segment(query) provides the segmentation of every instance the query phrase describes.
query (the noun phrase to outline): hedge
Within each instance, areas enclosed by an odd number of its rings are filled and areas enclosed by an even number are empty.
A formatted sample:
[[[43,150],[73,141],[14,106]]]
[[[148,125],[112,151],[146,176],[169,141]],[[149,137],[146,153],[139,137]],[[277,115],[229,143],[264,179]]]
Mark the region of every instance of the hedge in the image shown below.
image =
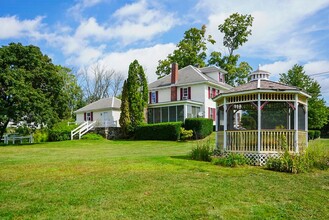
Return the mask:
[[[212,119],[200,118],[188,118],[185,120],[185,124],[184,126],[186,130],[193,130],[193,138],[196,139],[202,139],[206,137],[212,133],[213,129],[213,121]]]
[[[140,140],[171,140],[175,141],[180,139],[180,129],[183,123],[181,122],[169,122],[165,123],[147,124],[146,124],[138,126],[135,131],[135,139]]]
[[[49,130],[48,136],[48,140],[51,141],[59,141],[70,140],[71,138],[71,132],[75,127],[76,129],[77,125],[67,125],[67,121],[63,121],[54,125],[52,129]]]
[[[321,131],[319,130],[309,130],[308,133],[308,139],[312,139],[311,140],[319,138],[321,134]]]

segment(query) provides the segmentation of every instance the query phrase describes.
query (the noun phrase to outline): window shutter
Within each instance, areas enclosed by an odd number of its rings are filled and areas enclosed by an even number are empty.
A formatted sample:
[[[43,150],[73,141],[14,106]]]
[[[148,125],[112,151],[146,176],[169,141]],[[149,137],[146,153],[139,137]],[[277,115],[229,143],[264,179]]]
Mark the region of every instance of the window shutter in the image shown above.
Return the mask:
[[[210,99],[210,87],[208,87],[208,99]]]
[[[183,88],[180,88],[180,100],[184,99],[183,98]]]
[[[158,91],[156,91],[156,103],[158,103]]]
[[[191,87],[188,87],[188,98],[190,101],[191,97]]]
[[[152,92],[149,92],[149,102],[151,105],[152,101]]]
[[[213,117],[213,121],[217,120],[216,119],[216,108],[213,108],[212,111],[213,111],[212,115]]]
[[[91,112],[90,115],[91,121],[93,121],[93,112]]]
[[[214,88],[212,88],[212,97],[215,97],[216,95],[216,89]]]
[[[84,112],[84,121],[86,121],[86,112]]]

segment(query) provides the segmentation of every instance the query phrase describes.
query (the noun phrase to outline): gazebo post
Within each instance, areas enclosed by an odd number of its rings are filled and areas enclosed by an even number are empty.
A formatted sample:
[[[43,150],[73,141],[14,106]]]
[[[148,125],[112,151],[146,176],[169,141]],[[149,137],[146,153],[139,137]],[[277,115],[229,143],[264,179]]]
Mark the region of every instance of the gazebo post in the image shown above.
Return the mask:
[[[295,100],[294,105],[295,109],[294,122],[294,126],[295,134],[294,139],[295,149],[295,153],[298,153],[299,152],[298,145],[298,94],[295,94]]]
[[[306,147],[308,147],[308,100],[306,100],[305,107],[305,127],[306,137],[305,144],[306,142]]]
[[[226,97],[224,97],[224,106],[223,104],[224,110],[224,139],[223,137],[224,141],[223,139],[224,147],[223,145],[224,151],[226,151],[227,143],[227,137],[226,133],[227,129],[227,110]]]
[[[257,140],[258,144],[257,147],[258,153],[260,153],[261,147],[261,108],[260,93],[258,93],[258,103],[257,107],[258,111],[258,136],[257,134],[258,138]]]

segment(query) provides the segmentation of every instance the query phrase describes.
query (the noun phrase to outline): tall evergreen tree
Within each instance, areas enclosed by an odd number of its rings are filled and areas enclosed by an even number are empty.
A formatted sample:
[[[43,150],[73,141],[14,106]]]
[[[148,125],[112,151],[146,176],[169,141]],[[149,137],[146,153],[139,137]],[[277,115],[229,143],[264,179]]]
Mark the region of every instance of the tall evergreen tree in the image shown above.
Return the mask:
[[[120,108],[121,112],[119,122],[124,137],[127,137],[131,129],[131,123],[129,111],[128,90],[127,85],[127,81],[125,80],[123,85],[121,101],[121,106]]]
[[[328,120],[328,116],[329,112],[326,106],[326,104],[323,98],[321,98],[321,88],[318,82],[313,79],[305,73],[302,66],[295,64],[292,69],[288,70],[288,73],[284,73],[280,74],[280,82],[289,85],[298,87],[305,90],[311,97],[308,101],[308,125],[309,129],[320,129],[326,124]]]
[[[148,89],[147,82],[143,68],[138,62],[139,61],[135,60],[129,65],[128,77],[127,82],[128,99],[129,107],[129,111],[132,129],[134,129],[140,124],[145,121],[144,120],[144,114],[148,99]]]

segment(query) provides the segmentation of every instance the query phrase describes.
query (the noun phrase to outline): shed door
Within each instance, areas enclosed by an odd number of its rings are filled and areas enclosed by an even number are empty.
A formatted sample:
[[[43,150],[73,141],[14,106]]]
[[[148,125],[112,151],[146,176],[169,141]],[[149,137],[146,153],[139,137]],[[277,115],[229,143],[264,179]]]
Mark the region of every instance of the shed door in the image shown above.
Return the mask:
[[[103,118],[102,117],[103,127],[108,127],[110,123],[109,121],[108,112],[103,112],[102,116]]]

